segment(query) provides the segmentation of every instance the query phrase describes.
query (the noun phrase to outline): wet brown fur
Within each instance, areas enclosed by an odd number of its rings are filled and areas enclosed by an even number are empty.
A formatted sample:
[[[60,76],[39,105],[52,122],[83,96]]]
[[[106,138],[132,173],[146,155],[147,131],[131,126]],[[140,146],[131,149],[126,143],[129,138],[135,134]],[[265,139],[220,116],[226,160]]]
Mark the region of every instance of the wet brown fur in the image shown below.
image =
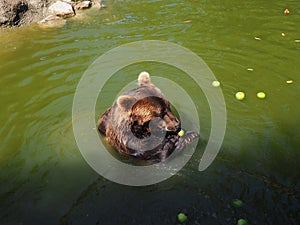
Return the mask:
[[[184,143],[183,138],[181,138],[176,134],[181,130],[180,122],[172,112],[170,108],[170,104],[159,89],[151,83],[150,76],[146,73],[141,73],[138,80],[139,82],[139,87],[122,94],[111,107],[103,113],[98,122],[98,128],[101,134],[105,135],[108,143],[121,153],[144,159],[164,160],[175,150],[176,146],[180,141]],[[158,146],[149,151],[140,151],[156,143],[145,142],[144,139],[152,135],[149,126],[150,121],[156,117],[162,118],[161,122],[157,123],[155,129],[159,130],[167,130],[165,138]],[[194,134],[190,139],[192,140],[198,135]],[[136,137],[137,138],[132,138],[132,134]],[[127,146],[135,146],[132,148]]]

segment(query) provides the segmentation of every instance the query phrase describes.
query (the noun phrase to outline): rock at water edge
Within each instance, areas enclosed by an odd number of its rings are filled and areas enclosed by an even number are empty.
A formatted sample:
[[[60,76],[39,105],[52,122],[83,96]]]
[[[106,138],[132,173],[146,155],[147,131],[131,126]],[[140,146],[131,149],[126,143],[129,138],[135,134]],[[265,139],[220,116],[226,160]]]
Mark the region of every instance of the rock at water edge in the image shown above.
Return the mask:
[[[49,13],[53,15],[59,16],[64,18],[69,17],[71,17],[75,15],[75,13],[72,6],[66,2],[58,1],[54,3],[48,8]]]

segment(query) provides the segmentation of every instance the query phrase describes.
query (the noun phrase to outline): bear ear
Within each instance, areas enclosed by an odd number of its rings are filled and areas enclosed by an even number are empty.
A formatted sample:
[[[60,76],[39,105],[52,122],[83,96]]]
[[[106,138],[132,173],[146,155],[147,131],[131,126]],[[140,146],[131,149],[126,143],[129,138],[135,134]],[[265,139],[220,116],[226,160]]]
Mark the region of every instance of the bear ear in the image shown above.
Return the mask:
[[[144,71],[145,72],[141,72],[138,77],[138,82],[139,86],[150,84],[151,81],[149,73]]]
[[[131,108],[136,102],[137,101],[135,97],[127,95],[121,95],[123,96],[119,96],[117,100],[117,103],[120,108],[124,108],[127,111],[131,109]]]

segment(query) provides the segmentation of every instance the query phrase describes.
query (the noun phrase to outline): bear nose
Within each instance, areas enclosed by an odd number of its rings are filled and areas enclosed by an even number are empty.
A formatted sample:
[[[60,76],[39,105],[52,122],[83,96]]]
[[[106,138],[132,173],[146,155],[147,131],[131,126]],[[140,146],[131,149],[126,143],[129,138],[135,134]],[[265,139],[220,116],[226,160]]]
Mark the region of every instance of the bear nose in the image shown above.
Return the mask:
[[[167,126],[167,130],[170,131],[179,131],[181,127],[180,124],[180,122],[176,119],[177,120],[173,122],[175,123],[171,126]]]
[[[180,130],[180,125],[178,122],[177,124],[171,125],[167,125],[166,128],[167,131],[174,131],[175,132]]]

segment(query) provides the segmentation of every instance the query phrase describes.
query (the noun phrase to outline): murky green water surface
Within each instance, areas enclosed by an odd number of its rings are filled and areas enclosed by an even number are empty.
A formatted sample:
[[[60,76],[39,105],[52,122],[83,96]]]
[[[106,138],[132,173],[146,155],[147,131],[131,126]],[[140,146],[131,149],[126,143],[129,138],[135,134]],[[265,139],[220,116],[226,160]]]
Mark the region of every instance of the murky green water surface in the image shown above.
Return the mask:
[[[92,10],[88,11],[84,20],[70,20],[64,27],[55,29],[42,29],[36,26],[0,32],[0,96],[1,104],[0,137],[0,225],[21,224],[176,224],[176,216],[179,211],[186,211],[188,218],[187,224],[235,224],[239,218],[244,218],[251,224],[299,224],[300,213],[300,128],[299,81],[300,63],[300,12],[299,2],[292,0],[281,2],[257,1],[159,1],[120,1],[106,2],[108,7],[102,11]],[[181,71],[154,63],[133,65],[118,72],[107,84],[100,97],[99,109],[108,107],[119,91],[143,69],[149,71],[152,75],[172,78],[192,95],[199,108],[202,138],[191,161],[177,174],[165,182],[146,187],[128,187],[113,183],[97,175],[83,159],[77,147],[72,130],[72,103],[76,87],[83,73],[95,59],[110,49],[129,42],[148,39],[174,42],[189,49],[204,59],[222,85],[227,111],[227,130],[220,154],[209,168],[203,172],[196,170],[209,136],[210,126],[210,111],[204,96]],[[239,89],[246,93],[245,101],[237,101],[233,96]],[[231,205],[232,200],[237,198],[243,200],[244,204],[240,209]],[[268,97],[263,100],[256,98],[257,91],[264,91]],[[286,7],[292,12],[288,16],[283,13]],[[286,80],[293,80],[293,84],[287,84]]]

